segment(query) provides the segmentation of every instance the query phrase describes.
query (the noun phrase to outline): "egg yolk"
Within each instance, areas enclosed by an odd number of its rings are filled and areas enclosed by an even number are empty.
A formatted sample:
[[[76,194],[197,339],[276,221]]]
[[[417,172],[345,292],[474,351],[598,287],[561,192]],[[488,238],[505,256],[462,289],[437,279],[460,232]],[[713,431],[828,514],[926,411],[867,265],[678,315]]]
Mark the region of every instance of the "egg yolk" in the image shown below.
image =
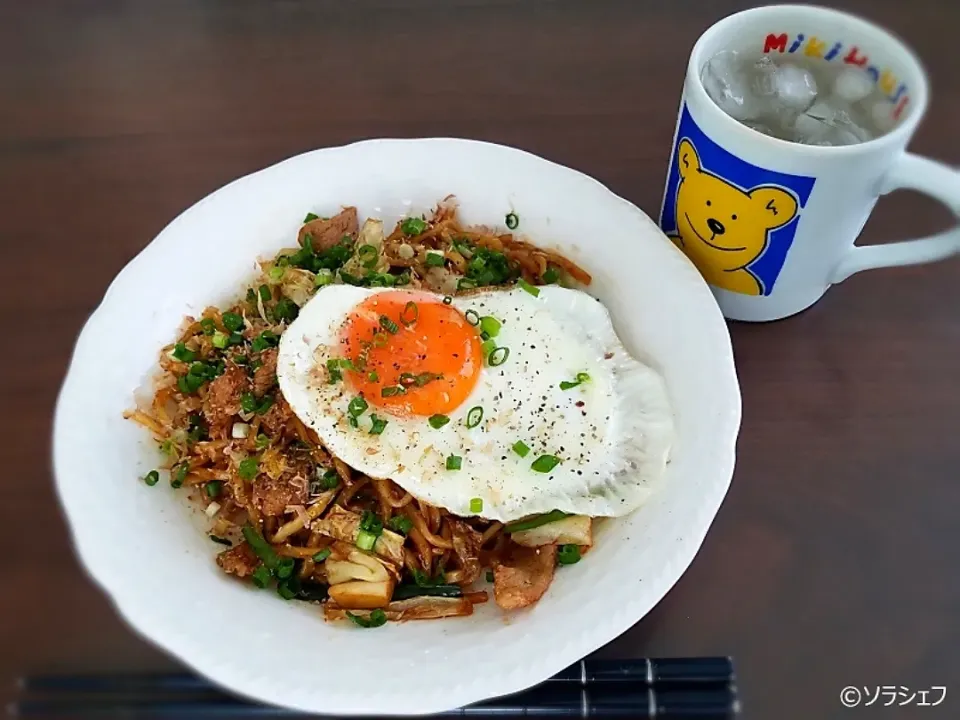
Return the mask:
[[[372,295],[354,307],[341,328],[339,339],[342,355],[350,360],[354,367],[345,374],[348,381],[370,404],[387,409],[392,413],[425,416],[450,413],[468,397],[476,385],[483,362],[478,333],[461,312],[435,296],[409,291],[387,291]]]

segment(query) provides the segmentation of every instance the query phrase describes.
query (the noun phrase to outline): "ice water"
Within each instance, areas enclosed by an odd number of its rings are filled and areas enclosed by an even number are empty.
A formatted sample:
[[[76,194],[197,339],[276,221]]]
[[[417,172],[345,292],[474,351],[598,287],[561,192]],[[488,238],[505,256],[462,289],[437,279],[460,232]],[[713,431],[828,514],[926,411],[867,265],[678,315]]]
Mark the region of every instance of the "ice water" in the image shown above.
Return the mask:
[[[892,105],[865,69],[852,65],[837,65],[812,58],[785,59],[766,54],[752,55],[726,49],[713,56],[702,69],[701,80],[709,96],[728,115],[763,134],[792,142],[824,146],[850,145],[870,140],[890,130],[894,124],[891,114]]]

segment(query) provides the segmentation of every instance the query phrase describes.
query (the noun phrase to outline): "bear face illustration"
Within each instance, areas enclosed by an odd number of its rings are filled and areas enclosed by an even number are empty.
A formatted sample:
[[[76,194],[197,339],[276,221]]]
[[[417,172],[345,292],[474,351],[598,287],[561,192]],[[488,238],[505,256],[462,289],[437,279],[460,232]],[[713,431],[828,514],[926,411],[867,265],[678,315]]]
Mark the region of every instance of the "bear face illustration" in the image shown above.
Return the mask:
[[[694,263],[709,284],[734,292],[760,296],[764,291],[763,283],[748,267],[766,251],[770,231],[785,225],[797,215],[798,203],[791,193],[779,187],[763,185],[745,191],[702,167],[696,149],[690,140],[683,138],[678,149],[679,182],[676,201],[676,234],[671,238]]]

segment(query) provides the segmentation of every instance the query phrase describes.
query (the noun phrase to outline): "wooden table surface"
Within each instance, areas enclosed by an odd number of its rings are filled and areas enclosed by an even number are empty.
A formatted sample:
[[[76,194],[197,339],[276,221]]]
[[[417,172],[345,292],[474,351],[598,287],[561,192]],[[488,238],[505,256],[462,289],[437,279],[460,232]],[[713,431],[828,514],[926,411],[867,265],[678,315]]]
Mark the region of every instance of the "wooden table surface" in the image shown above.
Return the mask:
[[[750,3],[726,1],[367,0],[345,3],[298,0],[98,0],[20,3],[0,1],[0,239],[6,261],[0,310],[5,336],[0,382],[4,457],[0,525],[0,700],[9,699],[12,678],[23,672],[49,670],[169,668],[177,665],[129,630],[77,564],[52,487],[49,443],[53,405],[76,334],[113,277],[175,214],[231,179],[309,149],[378,136],[464,136],[515,145],[586,172],[653,215],[657,214],[685,62],[696,37],[713,21]],[[680,582],[647,617],[601,652],[607,656],[731,654],[737,663],[746,717],[782,720],[853,717],[838,701],[843,686],[954,686],[939,708],[862,709],[856,717],[957,717],[960,713],[960,442],[960,311],[960,260],[930,266],[855,275],[807,313],[773,325],[731,325],[743,392],[743,422],[734,484],[700,553]],[[914,46],[931,73],[934,99],[911,149],[959,164],[960,85],[955,46],[960,7],[935,0],[851,0],[840,3],[891,28]],[[882,200],[861,241],[884,242],[939,230],[950,223],[950,213],[925,198],[904,193]]]

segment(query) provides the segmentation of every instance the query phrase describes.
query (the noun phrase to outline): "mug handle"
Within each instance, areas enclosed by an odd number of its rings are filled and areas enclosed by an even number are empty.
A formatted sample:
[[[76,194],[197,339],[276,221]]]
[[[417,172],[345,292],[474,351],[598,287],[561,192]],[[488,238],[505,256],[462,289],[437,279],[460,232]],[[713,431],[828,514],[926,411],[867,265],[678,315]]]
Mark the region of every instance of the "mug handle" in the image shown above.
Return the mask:
[[[832,285],[838,283],[855,273],[867,269],[926,263],[946,258],[960,252],[960,226],[950,230],[920,239],[863,247],[854,246],[835,268],[831,280]],[[880,196],[897,189],[912,189],[930,196],[944,203],[956,214],[960,214],[960,173],[949,166],[921,156],[904,152],[881,182]]]

